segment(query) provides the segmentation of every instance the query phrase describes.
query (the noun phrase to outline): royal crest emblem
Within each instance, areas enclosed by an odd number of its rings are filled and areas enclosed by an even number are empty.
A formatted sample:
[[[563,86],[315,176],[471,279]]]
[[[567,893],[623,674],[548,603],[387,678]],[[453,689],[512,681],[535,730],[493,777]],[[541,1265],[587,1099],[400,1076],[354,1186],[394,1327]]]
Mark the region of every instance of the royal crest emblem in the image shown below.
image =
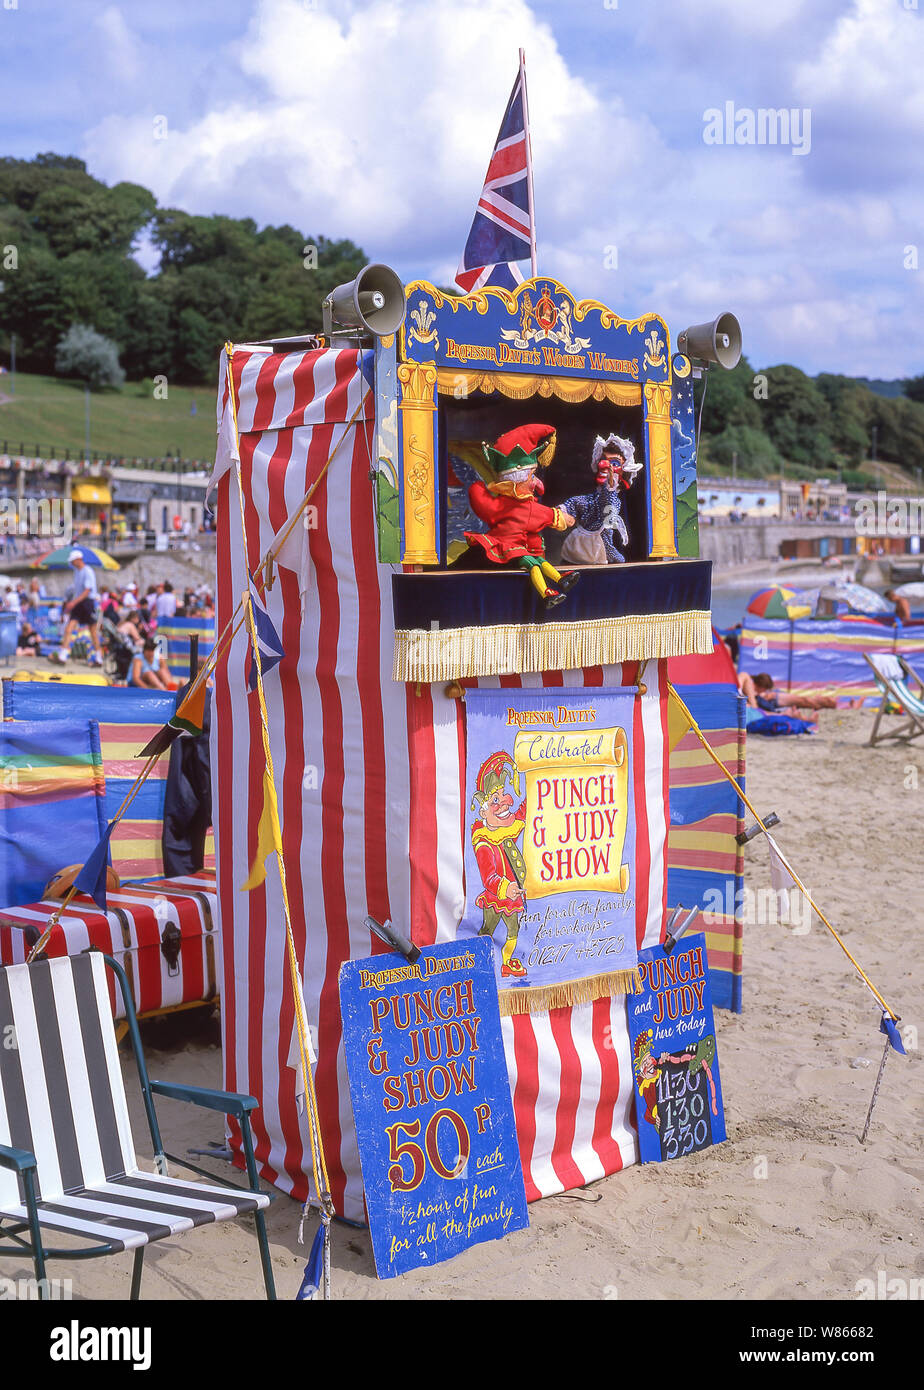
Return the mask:
[[[558,318],[558,310],[553,301],[548,286],[544,286],[534,312],[536,321],[543,330],[548,333],[554,328]]]
[[[576,338],[573,334],[570,303],[563,297],[557,304],[552,295],[550,285],[541,285],[539,297],[534,304],[528,291],[523,294],[520,304],[520,331],[502,330],[501,337],[522,349],[538,341],[548,341],[556,344],[566,353],[578,353],[589,347],[590,339]]]

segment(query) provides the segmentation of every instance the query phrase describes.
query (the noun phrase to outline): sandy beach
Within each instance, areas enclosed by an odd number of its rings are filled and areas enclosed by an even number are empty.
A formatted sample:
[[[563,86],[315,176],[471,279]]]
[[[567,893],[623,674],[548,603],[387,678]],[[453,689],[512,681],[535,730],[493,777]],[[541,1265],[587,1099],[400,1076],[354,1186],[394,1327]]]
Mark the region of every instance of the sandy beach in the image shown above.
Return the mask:
[[[334,1299],[857,1300],[867,1279],[924,1279],[921,1195],[924,1161],[920,1139],[924,1074],[919,1041],[911,1035],[907,1059],[891,1054],[867,1145],[858,1143],[882,1051],[876,1004],[833,939],[816,918],[805,935],[771,921],[746,925],[743,1014],[715,1014],[729,1139],[724,1145],[668,1164],[631,1167],[584,1190],[532,1204],[529,1229],[500,1242],[478,1246],[446,1264],[389,1281],[376,1280],[367,1231],[334,1225],[332,1262]],[[759,809],[781,815],[778,840],[829,918],[907,1027],[921,1028],[920,814],[924,787],[924,749],[864,747],[874,714],[862,711],[822,711],[816,737],[749,741],[747,791]],[[147,1254],[142,1294],[147,1300],[261,1298],[260,1266],[251,1227],[227,1223],[153,1246]],[[151,1075],[206,1085],[221,1085],[218,1021],[201,1011],[149,1023],[144,1030]],[[297,1245],[299,1207],[280,1193],[267,1215],[280,1299],[292,1299],[299,1285],[308,1247]],[[50,1274],[72,1278],[74,1299],[128,1297],[130,1255],[75,1265],[53,1264]],[[160,1102],[159,1111],[167,1148],[178,1154],[223,1139],[220,1118],[178,1103]],[[131,1052],[123,1043],[123,1064],[140,1154],[150,1153]],[[767,854],[758,840],[747,848],[746,886],[769,889]],[[220,1175],[229,1171],[222,1161],[199,1160]],[[31,1272],[5,1260],[7,1277]]]

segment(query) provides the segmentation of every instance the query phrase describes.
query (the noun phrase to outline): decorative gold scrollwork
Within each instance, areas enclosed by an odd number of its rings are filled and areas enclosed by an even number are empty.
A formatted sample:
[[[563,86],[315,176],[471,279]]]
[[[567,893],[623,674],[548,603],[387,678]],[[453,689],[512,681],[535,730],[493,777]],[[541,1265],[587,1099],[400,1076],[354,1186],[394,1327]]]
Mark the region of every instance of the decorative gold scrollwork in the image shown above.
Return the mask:
[[[400,407],[402,422],[403,450],[404,526],[402,559],[405,563],[434,564],[439,561],[436,545],[437,505],[434,451],[434,414],[436,410],[436,393],[437,373],[435,365],[409,362],[398,365],[397,374],[401,389]]]

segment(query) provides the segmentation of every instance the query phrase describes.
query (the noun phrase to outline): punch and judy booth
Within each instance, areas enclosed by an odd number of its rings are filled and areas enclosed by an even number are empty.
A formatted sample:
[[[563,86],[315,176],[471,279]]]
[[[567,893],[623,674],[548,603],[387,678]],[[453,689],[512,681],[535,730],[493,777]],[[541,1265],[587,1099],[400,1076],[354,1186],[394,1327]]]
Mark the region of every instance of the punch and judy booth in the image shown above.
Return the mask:
[[[667,659],[712,652],[709,565],[697,558],[692,370],[657,314],[628,322],[598,302],[578,301],[555,279],[536,278],[516,289],[448,298],[423,281],[409,285],[399,331],[322,345],[234,345],[222,367],[217,470],[219,635],[251,585],[278,635],[282,655],[263,681],[289,905],[314,1045],[319,1116],[336,1210],[362,1221],[363,1197],[342,1043],[337,981],[341,962],[383,951],[365,921],[391,922],[420,946],[487,935],[493,942],[506,1057],[527,1194],[532,1199],[591,1181],[637,1160],[626,998],[638,988],[637,950],[662,940],[667,908],[670,748]],[[241,887],[265,850],[265,746],[258,695],[249,689],[250,644],[240,623],[217,665],[212,726],[226,1086],[259,1097],[254,1133],[264,1176],[303,1199],[310,1169],[299,1099],[280,874],[271,859],[257,887]],[[485,496],[535,507],[524,548],[486,511]],[[402,1083],[409,1097],[447,1072],[448,1054],[410,1061]],[[610,510],[599,507],[604,474],[612,492]],[[451,1005],[433,989],[434,1018]]]

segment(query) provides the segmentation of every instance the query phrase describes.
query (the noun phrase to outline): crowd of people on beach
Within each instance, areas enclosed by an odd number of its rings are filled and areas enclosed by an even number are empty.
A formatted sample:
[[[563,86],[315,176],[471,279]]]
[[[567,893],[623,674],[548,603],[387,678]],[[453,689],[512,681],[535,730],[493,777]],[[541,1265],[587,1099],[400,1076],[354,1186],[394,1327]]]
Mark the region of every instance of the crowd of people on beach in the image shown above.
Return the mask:
[[[86,636],[90,649],[87,655],[88,665],[102,668],[107,650],[122,653],[126,684],[134,687],[173,690],[179,685],[169,672],[162,640],[158,642],[157,631],[176,617],[214,619],[214,597],[208,586],[188,587],[179,593],[168,579],[147,585],[142,594],[134,580],[122,585],[100,585],[95,568],[88,565],[77,548],[69,556],[72,578],[62,602],[59,628],[63,625],[58,646],[46,652],[49,660],[60,665],[68,664],[77,636]],[[37,629],[40,613],[59,601],[47,593],[43,581],[36,576],[27,583],[9,581],[0,603],[4,611],[13,612],[18,620],[17,656],[37,656],[48,643]]]

